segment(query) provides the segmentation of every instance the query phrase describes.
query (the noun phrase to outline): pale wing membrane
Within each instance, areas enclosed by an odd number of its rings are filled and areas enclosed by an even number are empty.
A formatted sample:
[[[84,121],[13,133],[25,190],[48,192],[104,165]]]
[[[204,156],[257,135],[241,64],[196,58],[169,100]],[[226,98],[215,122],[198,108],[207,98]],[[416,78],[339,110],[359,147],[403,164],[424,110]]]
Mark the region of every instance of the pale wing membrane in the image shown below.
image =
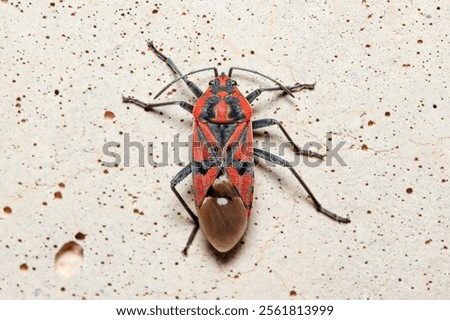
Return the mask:
[[[198,216],[200,225],[206,237],[213,247],[220,252],[226,252],[232,249],[239,241],[245,232],[247,225],[247,220],[246,209],[241,198],[239,196],[234,187],[228,179],[217,179],[214,183],[211,191],[204,201],[201,207],[197,208]]]

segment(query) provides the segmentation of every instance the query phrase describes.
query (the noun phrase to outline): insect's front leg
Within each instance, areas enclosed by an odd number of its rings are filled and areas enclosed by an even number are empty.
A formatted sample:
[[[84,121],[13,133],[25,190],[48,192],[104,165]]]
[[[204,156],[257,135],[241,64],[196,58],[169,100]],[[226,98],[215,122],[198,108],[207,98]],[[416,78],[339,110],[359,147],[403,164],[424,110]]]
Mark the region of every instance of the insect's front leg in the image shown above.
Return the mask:
[[[156,47],[154,46],[153,41],[150,41],[147,43],[149,48],[162,60],[178,75],[180,76],[180,77],[184,75],[182,73],[171,59],[166,56],[159,51],[158,51]],[[203,94],[202,90],[196,85],[191,81],[186,78],[183,78],[183,80],[187,85],[194,95],[198,98],[200,98]]]
[[[278,86],[276,90],[281,90],[288,94],[292,97],[294,97],[294,96],[290,90],[278,81],[270,77],[255,70],[248,69],[246,68],[236,67],[232,67],[229,69],[228,76],[231,77],[232,75],[233,70],[239,70],[256,74],[265,78],[277,84]]]
[[[134,104],[142,108],[146,111],[150,111],[153,107],[159,107],[171,105],[178,105],[189,112],[192,113],[193,108],[194,106],[184,101],[173,101],[169,102],[153,103],[146,103],[142,101],[129,96],[125,97],[124,95],[121,100],[125,103],[129,103]]]
[[[252,103],[262,92],[271,91],[284,91],[282,88],[278,87],[271,87],[269,88],[260,88],[255,90],[246,96],[247,102]],[[295,85],[285,87],[291,92],[296,92],[304,90],[314,90],[315,86],[315,84],[295,84]]]
[[[313,157],[323,160],[324,156],[324,155],[309,150],[305,150],[299,147],[293,140],[278,120],[274,119],[262,119],[258,120],[252,121],[252,124],[253,130],[262,128],[267,127],[273,125],[277,125],[291,144],[296,152],[302,155],[306,156]]]
[[[184,200],[177,190],[176,187],[181,181],[192,173],[192,164],[190,163],[179,172],[175,176],[172,180],[170,184],[171,184],[171,188],[180,202],[186,210],[193,220],[195,225],[182,252],[185,255],[187,255],[187,251],[194,239],[198,231],[199,227],[199,223],[198,218],[189,207]]]
[[[260,149],[255,148],[253,151],[254,156],[264,159],[270,162],[281,166],[286,167],[290,170],[306,191],[311,198],[316,209],[318,211],[324,214],[330,218],[337,221],[341,223],[351,223],[350,219],[347,217],[345,218],[338,215],[323,207],[316,198],[313,194],[309,188],[300,176],[295,170],[289,162],[275,155]]]

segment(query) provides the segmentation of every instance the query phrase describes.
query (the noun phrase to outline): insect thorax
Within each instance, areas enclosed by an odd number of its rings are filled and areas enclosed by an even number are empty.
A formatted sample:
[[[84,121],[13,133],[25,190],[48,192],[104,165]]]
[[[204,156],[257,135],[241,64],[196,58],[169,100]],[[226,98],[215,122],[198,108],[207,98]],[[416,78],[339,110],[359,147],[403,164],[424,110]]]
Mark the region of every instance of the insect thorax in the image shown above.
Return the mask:
[[[246,99],[240,92],[235,82],[224,75],[220,75],[215,79],[210,82],[210,85],[203,95],[198,100],[194,107],[193,114],[197,121],[215,123],[235,123],[249,121],[252,114],[251,106]]]

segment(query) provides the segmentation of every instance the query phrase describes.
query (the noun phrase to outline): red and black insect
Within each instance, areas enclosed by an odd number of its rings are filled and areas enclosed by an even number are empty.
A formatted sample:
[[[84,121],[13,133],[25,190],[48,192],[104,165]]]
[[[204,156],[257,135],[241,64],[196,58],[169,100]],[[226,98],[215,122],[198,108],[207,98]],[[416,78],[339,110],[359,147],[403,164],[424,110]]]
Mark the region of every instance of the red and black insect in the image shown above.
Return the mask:
[[[235,67],[230,68],[227,75],[223,73],[219,74],[215,67],[206,68],[183,74],[170,59],[157,50],[150,41],[148,47],[173,70],[179,77],[163,88],[155,97],[156,99],[175,82],[183,80],[198,100],[194,105],[184,101],[175,101],[156,103],[146,103],[131,97],[123,97],[123,102],[134,104],[148,111],[155,107],[178,105],[194,116],[193,133],[193,160],[172,179],[170,187],[193,220],[195,225],[183,251],[186,255],[188,249],[200,227],[213,247],[220,252],[226,252],[232,249],[240,240],[245,232],[252,205],[254,181],[254,157],[259,158],[287,168],[292,172],[311,198],[316,209],[334,220],[344,223],[350,223],[349,219],[336,215],[322,206],[299,175],[287,161],[275,155],[252,146],[253,130],[276,124],[296,151],[303,155],[322,159],[323,155],[301,149],[295,144],[282,125],[275,119],[252,120],[252,109],[250,105],[263,91],[283,91],[293,97],[293,92],[314,89],[314,84],[296,84],[292,86],[284,86],[277,81],[256,71]],[[245,96],[239,91],[236,81],[231,78],[233,70],[249,72],[259,75],[275,83],[278,86],[258,89]],[[190,208],[176,189],[176,185],[191,174],[193,175],[196,215]],[[215,75],[205,92],[186,77],[190,75],[209,70],[214,71]]]

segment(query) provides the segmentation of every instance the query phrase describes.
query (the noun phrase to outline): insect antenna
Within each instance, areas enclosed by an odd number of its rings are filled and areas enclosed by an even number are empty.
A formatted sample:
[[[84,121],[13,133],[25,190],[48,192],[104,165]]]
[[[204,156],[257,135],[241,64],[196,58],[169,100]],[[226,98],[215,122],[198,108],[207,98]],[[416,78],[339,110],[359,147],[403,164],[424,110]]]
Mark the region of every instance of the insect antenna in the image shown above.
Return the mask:
[[[256,74],[265,78],[277,84],[284,92],[288,94],[292,97],[294,97],[294,96],[289,89],[279,82],[257,71],[249,69],[237,67],[232,67],[229,69],[228,76],[231,77],[233,69],[234,70],[239,70],[248,72]]]
[[[184,79],[188,76],[193,74],[209,70],[214,70],[215,76],[216,77],[218,76],[218,72],[216,67],[209,67],[207,68],[201,69],[187,73],[180,77],[174,80],[164,87],[154,98],[155,99],[157,98],[172,85],[178,81]]]

